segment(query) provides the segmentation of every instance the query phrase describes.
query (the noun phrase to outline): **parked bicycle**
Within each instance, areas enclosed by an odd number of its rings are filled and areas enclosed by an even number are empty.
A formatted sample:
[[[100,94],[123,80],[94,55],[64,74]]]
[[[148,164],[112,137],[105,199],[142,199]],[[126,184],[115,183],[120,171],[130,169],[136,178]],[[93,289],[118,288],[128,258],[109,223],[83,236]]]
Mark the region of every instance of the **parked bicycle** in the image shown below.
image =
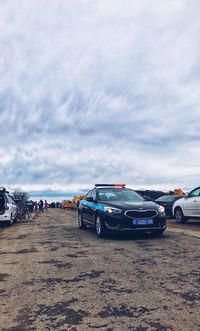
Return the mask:
[[[15,200],[15,201],[17,205],[16,221],[21,223],[23,222],[27,222],[31,220],[31,215],[28,207],[25,201],[21,200]]]

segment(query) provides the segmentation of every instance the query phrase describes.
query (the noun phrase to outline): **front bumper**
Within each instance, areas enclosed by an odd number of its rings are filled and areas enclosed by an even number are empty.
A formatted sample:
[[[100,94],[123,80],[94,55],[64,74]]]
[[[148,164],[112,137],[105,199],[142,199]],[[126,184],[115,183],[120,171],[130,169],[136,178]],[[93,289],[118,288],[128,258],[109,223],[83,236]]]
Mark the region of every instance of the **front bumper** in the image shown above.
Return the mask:
[[[110,231],[124,232],[128,231],[143,232],[150,232],[159,230],[163,230],[163,232],[166,228],[166,226],[164,227],[148,227],[138,228],[140,227],[132,228],[134,227],[128,228],[112,227],[108,227],[110,226],[106,225],[106,229]]]
[[[150,219],[154,222],[151,224],[143,224],[139,225],[133,224],[133,219],[129,218],[124,215],[118,216],[112,216],[103,214],[105,215],[102,218],[104,222],[105,227],[107,230],[118,231],[142,231],[146,232],[148,231],[165,230],[166,228],[166,217],[161,217],[157,215],[156,217]]]

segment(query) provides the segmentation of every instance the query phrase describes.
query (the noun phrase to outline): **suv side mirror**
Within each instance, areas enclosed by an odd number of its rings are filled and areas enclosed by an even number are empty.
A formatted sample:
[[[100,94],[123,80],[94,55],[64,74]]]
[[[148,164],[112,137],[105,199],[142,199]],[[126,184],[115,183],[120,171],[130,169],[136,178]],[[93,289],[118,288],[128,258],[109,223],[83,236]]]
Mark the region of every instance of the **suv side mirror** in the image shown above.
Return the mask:
[[[189,198],[189,193],[186,193],[184,196],[184,198]]]

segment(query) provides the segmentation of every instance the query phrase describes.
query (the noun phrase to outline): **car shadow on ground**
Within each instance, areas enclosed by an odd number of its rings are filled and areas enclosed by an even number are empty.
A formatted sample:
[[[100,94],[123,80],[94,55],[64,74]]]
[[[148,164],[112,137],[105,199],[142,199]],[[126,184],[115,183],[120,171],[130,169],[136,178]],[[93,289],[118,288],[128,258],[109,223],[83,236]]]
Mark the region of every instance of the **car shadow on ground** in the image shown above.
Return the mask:
[[[99,240],[103,239],[106,240],[114,240],[112,241],[122,240],[126,241],[131,240],[153,240],[157,239],[164,240],[168,239],[171,235],[171,234],[165,232],[161,235],[157,235],[152,233],[146,232],[148,233],[140,232],[141,231],[135,232],[137,231],[129,232],[107,232],[103,238],[97,238],[95,231],[93,228],[88,227],[85,231],[88,232],[88,235],[91,235],[95,237]]]
[[[200,220],[189,219],[188,222],[187,220],[185,224],[184,222],[185,225],[190,226],[196,226],[200,227]]]

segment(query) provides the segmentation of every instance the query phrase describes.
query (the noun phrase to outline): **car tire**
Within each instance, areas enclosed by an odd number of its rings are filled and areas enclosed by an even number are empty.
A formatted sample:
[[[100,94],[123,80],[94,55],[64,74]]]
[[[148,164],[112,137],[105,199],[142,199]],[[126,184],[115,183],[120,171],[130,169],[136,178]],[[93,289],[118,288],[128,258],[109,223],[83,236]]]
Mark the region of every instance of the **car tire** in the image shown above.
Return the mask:
[[[98,215],[95,222],[95,228],[96,234],[99,238],[103,238],[105,235],[106,234],[105,227],[100,217]]]
[[[17,214],[15,214],[15,216],[13,220],[13,223],[16,223],[17,221]]]
[[[185,223],[187,219],[188,218],[184,217],[184,215],[181,209],[182,208],[177,207],[175,210],[174,214],[176,222],[176,223],[181,224]]]
[[[11,217],[9,221],[7,222],[8,226],[11,226],[13,224],[12,215],[11,216]]]
[[[86,227],[85,223],[84,223],[82,214],[80,211],[78,214],[78,225],[79,229],[85,229]]]

